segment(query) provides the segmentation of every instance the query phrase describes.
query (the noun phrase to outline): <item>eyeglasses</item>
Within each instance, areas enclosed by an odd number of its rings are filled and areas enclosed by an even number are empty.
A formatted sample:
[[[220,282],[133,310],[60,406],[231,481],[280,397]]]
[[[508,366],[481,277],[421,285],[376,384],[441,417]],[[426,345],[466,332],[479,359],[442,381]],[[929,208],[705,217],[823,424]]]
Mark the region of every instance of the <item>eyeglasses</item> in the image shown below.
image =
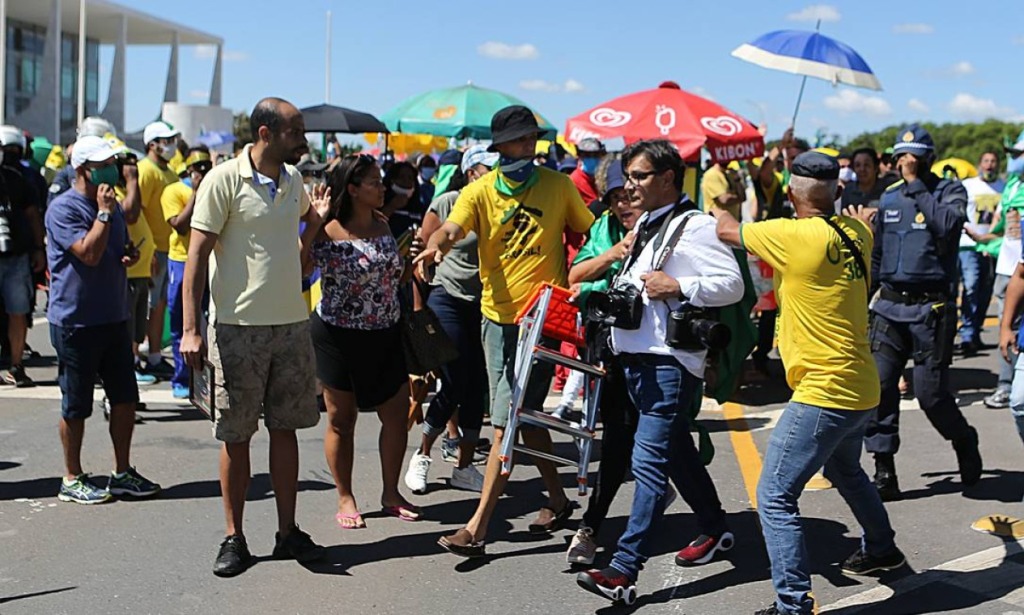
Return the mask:
[[[654,170],[652,171],[634,171],[626,174],[625,181],[627,184],[632,183],[638,185],[649,177],[656,175],[663,171]]]

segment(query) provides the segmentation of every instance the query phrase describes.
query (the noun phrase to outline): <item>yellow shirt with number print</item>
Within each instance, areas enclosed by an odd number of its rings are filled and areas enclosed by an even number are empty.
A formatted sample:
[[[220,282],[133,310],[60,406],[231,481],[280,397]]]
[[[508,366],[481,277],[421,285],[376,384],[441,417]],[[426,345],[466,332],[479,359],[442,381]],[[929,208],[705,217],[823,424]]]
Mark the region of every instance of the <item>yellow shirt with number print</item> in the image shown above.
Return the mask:
[[[478,237],[480,274],[483,285],[481,308],[484,317],[501,324],[513,324],[517,313],[523,307],[537,284],[546,282],[561,286],[567,286],[567,257],[562,233],[567,228],[582,233],[589,229],[594,219],[569,176],[539,166],[534,172],[539,174],[535,184],[516,196],[508,196],[495,189],[498,171],[492,171],[462,190],[447,220],[458,225],[467,233],[474,230]]]
[[[774,286],[779,305],[778,328],[779,349],[786,371],[787,384],[793,389],[793,401],[837,410],[868,410],[878,406],[880,395],[879,377],[868,339],[868,291],[866,275],[833,228],[821,218],[779,219],[741,225],[740,232],[743,247],[769,264],[774,270]],[[859,220],[843,216],[832,218],[860,250],[869,272],[873,242],[871,231]]]

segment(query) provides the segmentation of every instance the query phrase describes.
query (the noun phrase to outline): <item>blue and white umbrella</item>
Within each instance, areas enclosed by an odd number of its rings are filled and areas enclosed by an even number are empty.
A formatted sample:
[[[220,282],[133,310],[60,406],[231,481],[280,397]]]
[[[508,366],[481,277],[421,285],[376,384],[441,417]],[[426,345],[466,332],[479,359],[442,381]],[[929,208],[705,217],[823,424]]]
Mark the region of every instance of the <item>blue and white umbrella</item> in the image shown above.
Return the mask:
[[[881,84],[865,60],[852,48],[844,43],[823,35],[816,31],[782,30],[764,34],[752,42],[743,44],[732,52],[733,56],[763,67],[803,75],[805,85],[807,76],[825,80],[835,85],[840,83],[875,90],[882,90]],[[798,110],[804,87],[802,83],[797,105]]]

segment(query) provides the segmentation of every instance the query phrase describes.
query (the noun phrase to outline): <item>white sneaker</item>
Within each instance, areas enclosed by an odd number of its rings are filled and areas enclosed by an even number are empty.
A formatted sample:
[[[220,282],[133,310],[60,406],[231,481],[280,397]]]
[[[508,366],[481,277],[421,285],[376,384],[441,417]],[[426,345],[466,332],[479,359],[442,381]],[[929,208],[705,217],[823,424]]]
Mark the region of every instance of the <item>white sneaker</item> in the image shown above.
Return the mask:
[[[452,488],[476,492],[482,492],[484,480],[483,476],[475,466],[470,465],[465,468],[454,468],[452,474],[450,484]]]
[[[426,493],[428,473],[431,463],[431,457],[415,452],[410,460],[409,466],[404,479],[407,486],[413,493],[418,494]]]
[[[591,565],[593,564],[598,546],[593,537],[593,532],[589,527],[581,526],[577,531],[572,540],[566,556],[567,562],[571,565]]]

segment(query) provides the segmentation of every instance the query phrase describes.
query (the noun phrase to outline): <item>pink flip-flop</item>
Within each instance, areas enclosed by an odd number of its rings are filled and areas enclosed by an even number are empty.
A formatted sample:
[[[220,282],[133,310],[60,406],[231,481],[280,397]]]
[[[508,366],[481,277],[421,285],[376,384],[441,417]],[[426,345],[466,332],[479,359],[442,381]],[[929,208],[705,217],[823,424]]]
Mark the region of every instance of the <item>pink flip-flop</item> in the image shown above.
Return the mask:
[[[407,505],[387,506],[382,508],[382,512],[387,515],[395,517],[403,521],[412,522],[419,521],[421,518],[421,513],[419,508],[411,504]]]
[[[341,529],[365,529],[366,525],[362,517],[360,512],[350,514],[340,513],[340,512],[336,514],[336,521]],[[351,521],[351,524],[346,523],[346,521]]]

